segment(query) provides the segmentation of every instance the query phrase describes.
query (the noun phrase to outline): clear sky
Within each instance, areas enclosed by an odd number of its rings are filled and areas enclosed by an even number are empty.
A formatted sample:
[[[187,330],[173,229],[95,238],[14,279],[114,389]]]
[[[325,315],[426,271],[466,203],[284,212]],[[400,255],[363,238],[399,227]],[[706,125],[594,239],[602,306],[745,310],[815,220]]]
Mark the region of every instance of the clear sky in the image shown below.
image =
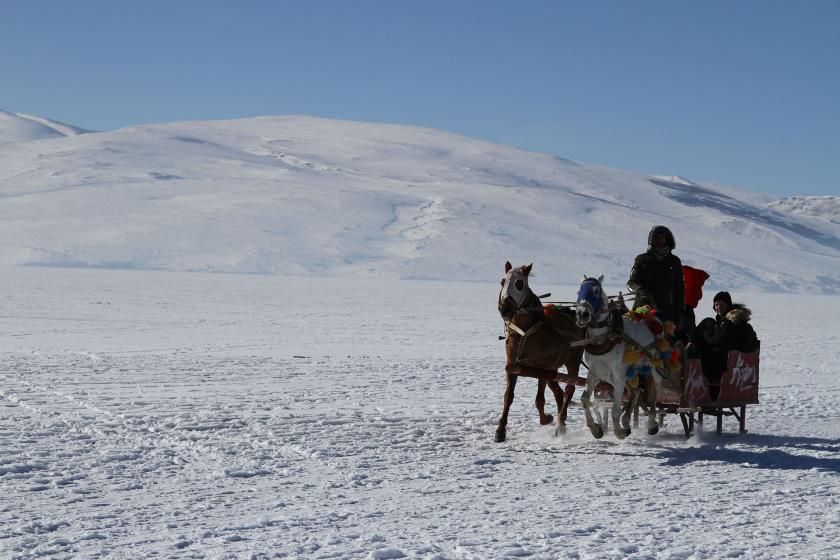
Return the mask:
[[[226,1],[0,0],[0,109],[31,113],[90,129],[105,130],[141,123],[295,114],[428,126],[572,159],[653,174],[676,175],[784,196],[796,194],[840,195],[840,1],[679,0],[551,1],[382,0]]]

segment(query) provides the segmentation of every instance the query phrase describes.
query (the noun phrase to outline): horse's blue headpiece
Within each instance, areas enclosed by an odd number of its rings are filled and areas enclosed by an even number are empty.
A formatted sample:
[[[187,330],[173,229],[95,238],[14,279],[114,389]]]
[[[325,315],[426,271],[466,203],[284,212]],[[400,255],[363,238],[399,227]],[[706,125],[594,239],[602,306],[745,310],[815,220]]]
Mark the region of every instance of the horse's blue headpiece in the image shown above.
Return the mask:
[[[577,302],[585,301],[590,305],[593,313],[597,313],[601,311],[606,303],[601,284],[597,278],[585,278],[581,284],[577,296]]]

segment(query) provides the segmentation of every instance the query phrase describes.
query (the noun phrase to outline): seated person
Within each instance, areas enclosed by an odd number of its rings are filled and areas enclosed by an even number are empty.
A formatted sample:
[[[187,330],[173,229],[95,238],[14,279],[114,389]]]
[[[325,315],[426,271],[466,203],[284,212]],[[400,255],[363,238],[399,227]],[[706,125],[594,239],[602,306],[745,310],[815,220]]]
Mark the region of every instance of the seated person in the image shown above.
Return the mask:
[[[711,397],[716,400],[718,392],[714,384],[719,384],[726,367],[727,356],[729,351],[751,352],[757,350],[758,342],[756,334],[749,322],[751,317],[751,311],[742,304],[733,304],[729,292],[722,291],[714,296],[713,305],[716,314],[716,318],[706,318],[700,323],[692,334],[691,341],[695,346],[694,352],[701,358],[704,374],[712,386]]]

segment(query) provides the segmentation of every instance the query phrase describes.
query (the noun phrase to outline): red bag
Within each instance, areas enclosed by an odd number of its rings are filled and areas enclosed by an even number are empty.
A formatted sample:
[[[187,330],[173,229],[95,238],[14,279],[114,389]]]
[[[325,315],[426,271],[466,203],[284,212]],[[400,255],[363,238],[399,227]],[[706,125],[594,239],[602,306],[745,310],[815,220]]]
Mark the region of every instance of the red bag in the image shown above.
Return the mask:
[[[709,278],[709,274],[702,270],[685,265],[683,265],[683,269],[685,284],[685,304],[692,308],[696,308],[702,296],[702,287],[705,281]]]

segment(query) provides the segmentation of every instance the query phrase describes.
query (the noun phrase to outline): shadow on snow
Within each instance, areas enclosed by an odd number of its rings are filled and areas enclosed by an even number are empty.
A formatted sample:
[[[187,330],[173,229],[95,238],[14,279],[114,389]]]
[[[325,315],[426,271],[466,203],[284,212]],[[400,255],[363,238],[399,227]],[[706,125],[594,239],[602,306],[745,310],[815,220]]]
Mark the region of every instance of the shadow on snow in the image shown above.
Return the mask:
[[[665,465],[680,466],[703,461],[713,461],[741,465],[748,468],[787,470],[819,470],[840,474],[840,440],[808,437],[792,437],[755,434],[739,436],[733,442],[718,438],[706,440],[704,445],[697,447],[663,448],[658,456],[665,460]],[[818,456],[790,453],[795,450],[816,451],[832,456]],[[728,447],[730,443],[738,446]]]

